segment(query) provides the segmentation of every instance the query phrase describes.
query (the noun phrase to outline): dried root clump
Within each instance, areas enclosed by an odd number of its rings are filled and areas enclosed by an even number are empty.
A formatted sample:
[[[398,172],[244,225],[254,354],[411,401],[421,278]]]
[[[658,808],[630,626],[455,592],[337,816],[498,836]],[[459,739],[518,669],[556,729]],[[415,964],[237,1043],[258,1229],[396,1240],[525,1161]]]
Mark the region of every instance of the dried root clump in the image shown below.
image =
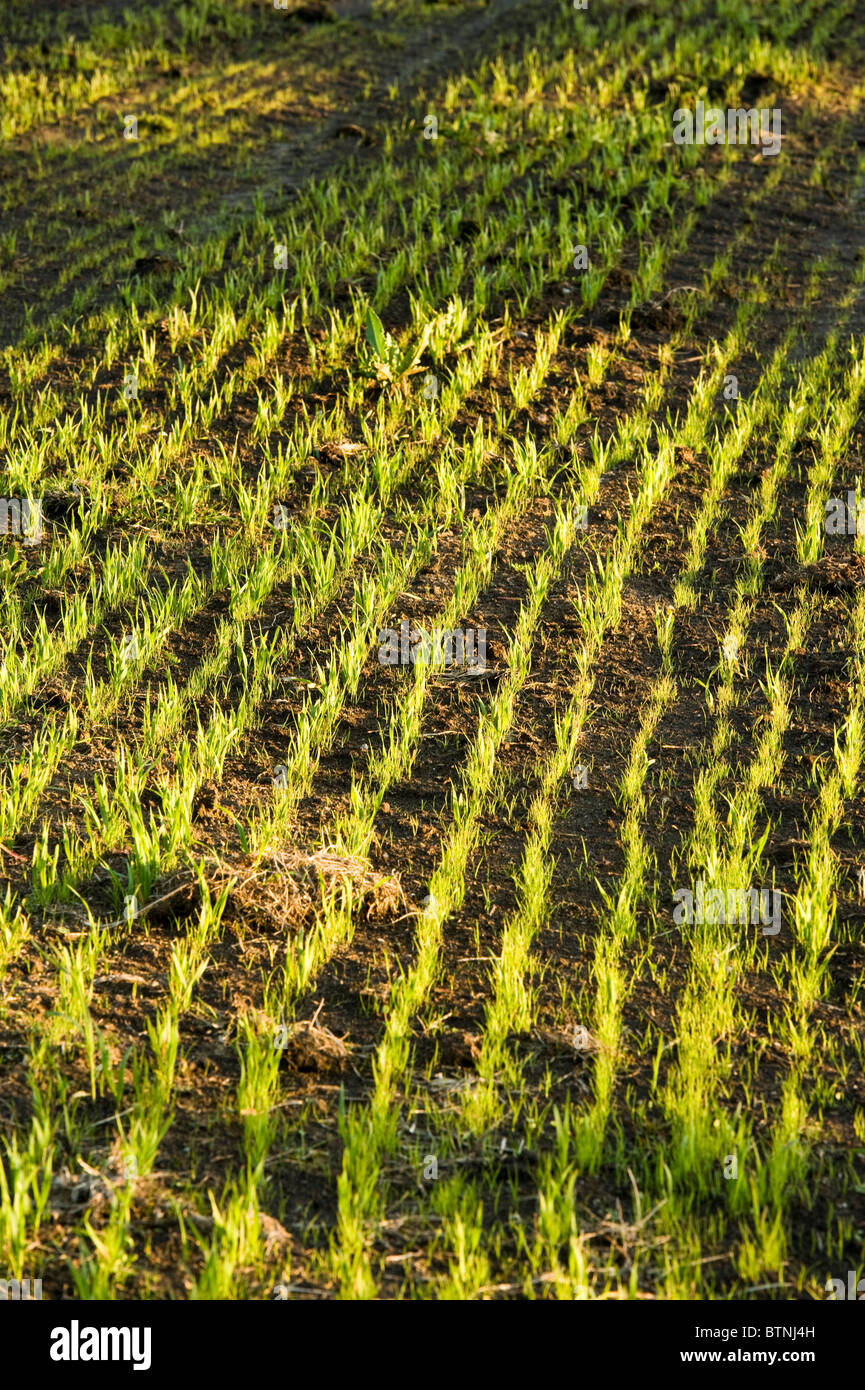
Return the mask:
[[[340,856],[323,849],[307,855],[295,850],[273,852],[260,861],[255,871],[242,879],[232,894],[235,905],[246,914],[280,929],[300,927],[316,914],[324,902],[333,898],[338,903],[349,895],[353,901],[361,903],[367,921],[386,921],[405,907],[405,895],[398,877],[375,872],[367,859],[355,856]]]

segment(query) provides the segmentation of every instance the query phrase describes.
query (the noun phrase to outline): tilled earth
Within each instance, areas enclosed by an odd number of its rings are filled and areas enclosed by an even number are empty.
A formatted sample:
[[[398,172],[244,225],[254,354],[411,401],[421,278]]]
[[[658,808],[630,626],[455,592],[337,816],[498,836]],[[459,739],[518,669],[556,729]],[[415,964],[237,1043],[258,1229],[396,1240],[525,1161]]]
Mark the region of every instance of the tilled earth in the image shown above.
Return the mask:
[[[284,689],[195,800],[193,842],[214,886],[232,880],[223,929],[181,1024],[172,1113],[153,1172],[133,1182],[131,1270],[117,1297],[187,1297],[205,1258],[188,1229],[206,1239],[214,1224],[205,1199],[245,1165],[239,1085],[238,1017],[263,1011],[268,983],[320,905],[321,878],[303,869],[349,803],[352,774],[363,769],[406,672],[379,664],[373,648],[279,859],[259,866],[246,850],[236,822],[268,799],[309,683],[337,640],[348,596],[342,592],[306,631],[281,669]],[[411,777],[389,788],[377,816],[366,892],[351,938],[320,971],[300,1003],[280,1060],[280,1137],[268,1159],[262,1209],[264,1260],[239,1270],[243,1297],[331,1297],[338,1291],[325,1257],[337,1220],[342,1108],[367,1101],[392,982],[416,952],[416,925],[441,851],[442,828],[480,713],[505,669],[506,647],[558,497],[554,478],[503,536],[488,584],[462,622],[489,633],[485,678],[434,680]],[[863,206],[854,191],[865,122],[850,92],[862,36],[861,15],[833,36],[834,98],[797,132],[797,106],[788,102],[785,177],[762,199],[772,161],[757,156],[737,162],[730,181],[701,208],[686,247],[666,270],[664,293],[640,305],[601,385],[590,385],[589,349],[614,344],[640,255],[634,227],[596,304],[570,325],[539,391],[511,428],[544,446],[578,375],[592,420],[559,453],[561,470],[590,455],[592,434],[611,439],[684,317],[687,295],[741,229],[735,261],[678,346],[657,424],[686,410],[705,344],[732,329],[742,289],[780,237],[784,270],[768,269],[751,353],[736,363],[740,392],[747,397],[801,306],[806,260],[828,263],[797,349],[803,363],[822,349],[860,262]],[[709,476],[705,453],[679,446],[675,478],[644,530],[637,569],[625,582],[620,622],[603,642],[579,753],[586,785],[566,785],[554,810],[552,905],[531,946],[534,1025],[511,1039],[526,1092],[538,1099],[542,1121],[453,1136],[441,1168],[477,1185],[495,1273],[483,1296],[521,1295],[521,1234],[537,1217],[539,1154],[552,1139],[554,1110],[582,1109],[592,1095],[594,1052],[574,1053],[574,1030],[586,1022],[603,892],[616,892],[624,866],[619,785],[659,663],[655,609],[669,605]],[[639,459],[630,456],[604,472],[584,547],[575,547],[546,596],[528,678],[496,761],[502,789],[467,868],[463,906],[446,921],[437,979],[411,1030],[413,1091],[406,1093],[404,1146],[383,1165],[387,1215],[372,1239],[382,1297],[425,1295],[449,1270],[419,1167],[411,1116],[447,1111],[473,1083],[503,924],[517,905],[515,884],[541,761],[554,745],[554,719],[569,700],[579,626],[575,604],[639,485]],[[287,37],[280,12],[265,9],[264,49],[282,40],[272,82],[297,94],[283,130],[255,133],[248,165],[195,160],[182,196],[189,244],[226,217],[247,217],[252,190],[290,188],[351,158],[359,170],[380,155],[384,128],[481,59],[530,48],[539,6],[528,3],[425,7],[408,18],[349,2],[302,8]],[[865,573],[851,536],[827,537],[823,558],[803,568],[796,553],[815,438],[798,439],[762,549],[765,582],[756,599],[733,718],[736,758],[747,763],[766,713],[765,668],[779,665],[794,602],[805,586],[817,605],[795,665],[782,781],[763,790],[758,826],[770,828],[763,857],[782,893],[794,893],[814,790],[814,768],[831,757],[846,715],[852,606]],[[811,1019],[822,1041],[812,1060],[821,1118],[809,1191],[790,1193],[785,1279],[765,1281],[764,1297],[812,1297],[835,1268],[857,1267],[865,1229],[862,1047],[863,902],[856,875],[865,853],[865,800],[849,800],[832,847],[841,866],[832,962]],[[628,980],[611,1118],[619,1153],[577,1179],[574,1208],[598,1269],[612,1263],[624,1284],[638,1261],[637,1296],[655,1296],[662,1285],[665,1241],[637,1217],[628,1156],[664,1136],[653,1080],[658,1039],[675,1060],[677,1008],[688,977],[689,946],[672,924],[662,890],[621,961]],[[708,756],[715,719],[706,697],[741,563],[740,531],[777,443],[758,435],[749,442],[725,494],[725,515],[709,537],[696,609],[678,614],[672,658],[678,696],[651,739],[646,781],[655,882],[669,884],[695,811],[695,777]],[[83,1218],[98,1232],[128,1176],[116,1155],[113,1096],[93,1099],[84,1055],[66,1043],[57,1064],[90,1138],[87,1158],[57,1130],[50,1199],[35,1249],[47,1298],[71,1298]],[[186,867],[160,878],[135,925],[112,929],[92,987],[91,1014],[116,1066],[128,1048],[147,1046],[147,1023],[168,987],[170,952],[198,913],[201,890]],[[80,901],[31,911],[29,940],[2,975],[2,1125],[9,1133],[32,1120],[32,1029],[59,1009],[48,947],[83,935],[87,908],[108,923],[117,916],[109,869],[124,877],[130,848],[123,846],[80,887]],[[721,1082],[725,1109],[744,1107],[758,1131],[776,1112],[789,1061],[774,1025],[787,1003],[781,966],[797,944],[790,930],[768,938],[735,989],[746,1027],[731,1039]],[[85,825],[76,791],[109,774],[117,741],[135,738],[155,668],[105,726],[88,728],[42,799],[39,820],[0,849],[0,891],[27,896],[34,845]],[[522,314],[505,297],[486,314],[504,333],[500,368],[467,396],[451,430],[464,439],[509,391],[510,374],[531,361],[535,329],[571,302],[575,282],[561,281]],[[87,111],[60,128],[63,156],[45,163],[7,225],[39,217],[72,188],[96,224],[112,185],[96,149],[85,153]],[[17,341],[28,309],[55,314],[94,273],[57,280],[58,248],[41,248],[37,227],[4,290],[3,340]],[[154,180],[131,209],[129,263],[101,266],[97,308],[138,260],[155,296],[168,284],[160,216],[181,197],[179,182]],[[97,643],[74,650],[7,732],[8,746],[27,749],[52,715],[83,702],[84,675],[108,670]],[[346,395],[344,372],[321,373],[300,330],[282,342],[273,366],[297,384],[282,430],[311,405],[324,416]],[[461,559],[459,532],[441,531],[433,560],[414,577],[388,623],[433,624]],[[258,403],[254,389],[239,391],[202,446],[235,448],[244,477],[256,478],[264,456],[250,434]],[[180,686],[206,653],[228,601],[217,593],[170,637],[170,674]],[[206,562],[213,529],[205,524],[152,538],[167,582]],[[728,1236],[712,1241],[708,1201],[706,1256],[715,1292],[743,1285]],[[340,474],[345,454],[326,450],[296,473],[288,514],[301,518],[315,472]],[[0,153],[0,171],[19,180],[29,151],[47,148],[54,129],[38,125]],[[844,496],[864,471],[861,415],[832,488]],[[270,634],[287,620],[292,588],[277,585],[249,628]],[[398,547],[417,496],[410,482],[390,504],[383,534]],[[202,80],[227,56],[217,43],[165,84]],[[480,520],[494,499],[487,486],[466,485],[463,515]],[[865,301],[857,296],[844,320],[843,341],[865,335]],[[409,320],[409,297],[397,293],[382,318],[395,335]],[[68,33],[86,32],[87,3],[65,6]],[[836,140],[830,178],[813,178],[824,144]],[[344,443],[364,444],[362,419],[348,411]],[[63,527],[63,497],[45,501],[48,525]],[[842,1226],[834,1252],[824,1246],[836,1215]],[[109,614],[105,627],[119,642],[124,621]],[[42,609],[50,620],[61,600],[47,593]],[[64,363],[52,367],[54,387],[64,389]],[[733,777],[718,786],[720,800],[737,789]],[[190,716],[209,719],[209,695]]]

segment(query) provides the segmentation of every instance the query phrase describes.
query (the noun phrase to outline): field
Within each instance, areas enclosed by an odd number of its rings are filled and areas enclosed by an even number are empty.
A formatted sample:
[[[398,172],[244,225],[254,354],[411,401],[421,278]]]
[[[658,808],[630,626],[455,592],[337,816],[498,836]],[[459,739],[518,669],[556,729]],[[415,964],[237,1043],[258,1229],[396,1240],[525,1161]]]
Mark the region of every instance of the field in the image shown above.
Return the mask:
[[[827,1300],[865,1274],[865,15],[859,0],[587,0],[313,3],[213,0],[143,6],[6,0],[0,90],[0,1277],[41,1281],[44,1300]]]

